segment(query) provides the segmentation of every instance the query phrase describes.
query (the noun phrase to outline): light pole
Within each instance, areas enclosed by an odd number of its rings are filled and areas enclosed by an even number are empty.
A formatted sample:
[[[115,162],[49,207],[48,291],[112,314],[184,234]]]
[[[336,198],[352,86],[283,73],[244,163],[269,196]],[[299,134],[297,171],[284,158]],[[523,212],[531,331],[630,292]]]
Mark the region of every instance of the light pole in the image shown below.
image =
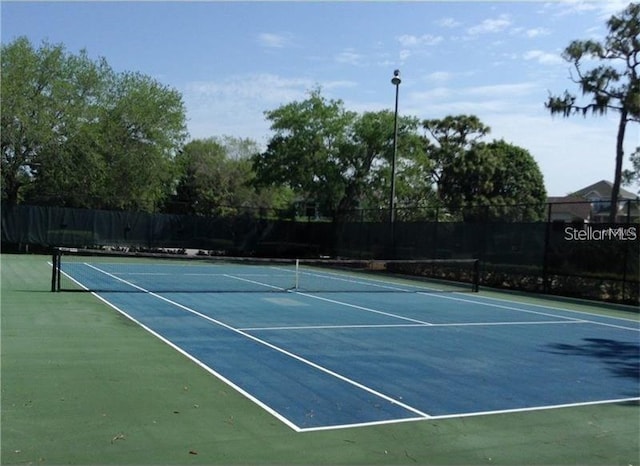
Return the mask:
[[[390,238],[391,254],[393,255],[395,243],[394,233],[395,227],[394,225],[395,221],[395,188],[396,168],[397,150],[398,128],[398,106],[399,86],[401,82],[400,72],[397,68],[393,73],[393,77],[390,82],[395,86],[395,99],[394,122],[393,150],[391,172],[391,185],[389,205]]]
[[[391,82],[395,87],[395,99],[394,122],[393,150],[392,159],[391,185],[390,202],[390,223],[394,224],[395,216],[395,186],[397,150],[398,124],[398,106],[399,86],[401,82],[399,70],[395,70],[393,78],[392,77]]]

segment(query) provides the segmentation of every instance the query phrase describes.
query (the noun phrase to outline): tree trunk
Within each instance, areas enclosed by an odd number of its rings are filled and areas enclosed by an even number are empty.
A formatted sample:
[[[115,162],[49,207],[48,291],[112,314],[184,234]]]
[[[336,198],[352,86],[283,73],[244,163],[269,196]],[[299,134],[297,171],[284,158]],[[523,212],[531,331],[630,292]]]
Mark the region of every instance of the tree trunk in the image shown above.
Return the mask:
[[[627,119],[628,111],[624,105],[621,111],[617,135],[616,152],[616,159],[614,179],[611,195],[611,201],[609,219],[609,223],[616,223],[616,220],[618,208],[618,200],[622,175],[622,169],[624,154],[624,141]]]
[[[11,174],[3,179],[3,190],[4,192],[6,205],[11,207],[17,205],[19,197],[19,191],[21,184],[18,180],[16,176],[15,177],[12,172]]]

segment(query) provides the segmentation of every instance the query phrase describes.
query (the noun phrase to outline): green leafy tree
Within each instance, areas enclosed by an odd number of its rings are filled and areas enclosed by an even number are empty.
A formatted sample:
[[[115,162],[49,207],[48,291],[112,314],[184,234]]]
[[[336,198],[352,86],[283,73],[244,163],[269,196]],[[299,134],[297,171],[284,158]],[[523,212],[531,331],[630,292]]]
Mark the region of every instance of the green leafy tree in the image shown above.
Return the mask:
[[[173,193],[175,186],[174,158],[186,138],[185,109],[179,92],[161,84],[149,77],[138,73],[125,73],[117,76],[108,93],[109,100],[102,109],[99,118],[99,149],[108,168],[103,201],[107,208],[153,211],[158,209],[165,199]]]
[[[623,172],[623,184],[628,185],[636,184],[640,184],[640,147],[637,147],[633,154],[632,153],[630,157],[631,165],[631,169],[625,170]],[[640,189],[638,193],[640,194]]]
[[[259,152],[257,144],[250,140],[225,136],[221,138],[198,139],[190,141],[176,158],[178,169],[180,174],[175,199],[182,211],[202,215],[227,215],[239,213],[240,209],[252,211],[256,213],[270,209],[286,209],[293,200],[293,196],[290,190],[280,187],[269,187],[257,191],[253,185],[254,175],[251,159],[252,154]]]
[[[343,167],[344,193],[337,210],[344,213],[359,209],[370,209],[388,212],[392,170],[394,115],[392,111],[385,110],[377,112],[366,112],[356,118],[350,131],[349,141],[343,147],[341,152]],[[398,153],[396,167],[396,205],[402,212],[402,207],[415,206],[416,201],[421,200],[425,189],[425,178],[421,175],[425,168],[424,163],[428,161],[424,155],[424,141],[418,134],[419,119],[411,117],[398,116]],[[426,191],[432,190],[427,184]]]
[[[624,143],[627,124],[631,122],[640,122],[640,83],[638,74],[640,50],[640,3],[631,3],[621,14],[612,16],[607,22],[608,33],[603,42],[591,40],[574,40],[563,52],[563,58],[572,64],[575,72],[571,79],[578,85],[582,95],[590,99],[585,102],[579,101],[577,96],[567,91],[561,96],[550,96],[545,105],[552,114],[559,114],[567,117],[576,114],[585,116],[590,113],[596,115],[602,115],[611,110],[619,114],[618,126],[615,150],[615,168],[611,202],[610,221],[614,222],[617,214],[619,191],[622,178],[622,168],[624,157]],[[599,65],[587,70],[585,64],[589,60],[600,61]]]
[[[369,163],[365,170],[360,170],[361,178],[353,177],[351,183],[360,182],[354,198],[359,201],[360,208],[375,209],[385,213],[384,217],[386,221],[390,200],[390,191],[392,171],[394,116],[393,112],[387,110],[378,112],[366,112],[360,116],[354,125],[353,134],[353,146],[358,153],[366,154],[361,159]],[[418,131],[420,123],[418,118],[399,115],[398,120],[398,131],[396,173],[396,218],[403,220],[415,219],[419,208],[431,204],[433,200],[433,190],[428,176],[433,165],[425,153],[425,141]]]
[[[450,174],[447,168],[471,149],[485,136],[490,133],[490,128],[482,123],[476,115],[458,115],[456,116],[448,116],[442,119],[435,119],[425,120],[421,123],[428,134],[427,143],[427,152],[432,163],[430,173],[430,178],[437,188],[438,196],[442,192],[442,188],[450,182],[447,178]]]
[[[428,134],[427,153],[432,162],[429,173],[430,179],[437,187],[437,196],[440,203],[448,212],[448,218],[455,219],[463,218],[467,220],[482,218],[531,221],[542,219],[546,198],[543,177],[533,157],[525,150],[502,141],[482,142],[482,138],[489,134],[490,128],[482,123],[477,116],[469,115],[457,115],[438,119],[426,120],[422,123]]]
[[[257,186],[288,185],[305,202],[317,203],[323,213],[331,213],[335,221],[343,221],[354,209],[369,208],[379,209],[388,207],[393,135],[393,113],[388,111],[367,112],[362,115],[345,110],[342,100],[326,100],[318,90],[313,90],[305,101],[290,103],[265,114],[272,123],[271,128],[275,133],[269,142],[266,150],[253,158]],[[423,152],[423,144],[417,135],[418,120],[402,116],[399,120],[399,158],[398,179],[402,178],[403,159]]]
[[[2,46],[1,90],[2,106],[2,130],[0,134],[2,155],[2,198],[12,204],[19,202],[25,195],[40,200],[50,197],[62,202],[65,191],[78,202],[80,196],[89,197],[99,183],[100,168],[87,161],[95,156],[90,143],[95,136],[89,126],[94,119],[97,104],[100,100],[103,89],[100,76],[111,71],[104,61],[92,62],[83,50],[78,56],[66,56],[63,46],[44,44],[36,51],[26,38],[19,38],[13,43]],[[83,178],[72,181],[74,171]],[[34,186],[35,180],[40,180],[39,186]],[[86,161],[80,156],[86,152]]]
[[[344,193],[344,161],[341,153],[349,137],[348,130],[356,118],[356,114],[345,110],[342,101],[328,100],[321,96],[320,89],[311,91],[306,100],[290,103],[265,113],[267,118],[271,123],[271,130],[275,133],[270,140],[265,151],[254,156],[253,164],[256,175],[256,186],[261,187],[279,185],[286,185],[300,196],[300,201],[317,203],[323,211],[335,211]]]
[[[340,148],[339,159],[340,172],[342,176],[343,194],[340,199],[337,209],[342,212],[352,211],[365,205],[376,208],[383,204],[383,199],[386,192],[384,188],[388,183],[375,179],[374,170],[374,164],[384,160],[389,152],[389,130],[393,124],[393,114],[388,111],[375,113],[371,112],[355,117],[350,127],[345,129],[347,137]],[[362,199],[366,195],[368,200]]]
[[[2,78],[1,82],[2,112],[2,198],[11,204],[22,201],[36,203],[82,207],[154,210],[173,189],[173,157],[186,136],[185,111],[180,94],[143,75],[135,73],[115,74],[103,58],[93,62],[83,50],[77,55],[68,54],[62,45],[43,44],[36,50],[25,37],[2,46]]]
[[[450,168],[457,160],[461,158],[478,143],[485,136],[490,133],[490,128],[481,122],[477,115],[464,115],[446,116],[445,118],[424,120],[421,124],[427,133],[425,146],[427,155],[431,163],[427,175],[428,179],[436,188],[435,196],[438,204],[446,209],[439,209],[439,217],[450,219],[455,219],[459,218],[457,210],[460,206],[450,205],[446,195],[446,187],[457,180],[448,179],[455,174]]]
[[[464,220],[493,219],[508,221],[537,221],[543,219],[546,199],[543,177],[535,160],[526,150],[502,141],[495,141],[488,143],[480,143],[476,144],[444,167],[442,177],[448,181],[441,186],[441,197],[450,210],[464,212]]]
[[[210,139],[198,139],[191,141],[185,145],[183,150],[176,158],[177,165],[181,173],[177,189],[177,201],[185,206],[187,211],[203,215],[210,215],[228,203],[227,194],[229,190],[230,176],[225,149],[216,139]]]

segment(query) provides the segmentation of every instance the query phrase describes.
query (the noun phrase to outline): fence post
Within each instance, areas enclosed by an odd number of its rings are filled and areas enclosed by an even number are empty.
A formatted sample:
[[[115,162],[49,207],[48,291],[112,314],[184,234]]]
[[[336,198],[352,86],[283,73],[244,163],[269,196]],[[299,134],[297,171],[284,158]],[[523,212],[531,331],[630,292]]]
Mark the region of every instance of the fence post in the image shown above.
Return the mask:
[[[548,259],[550,238],[551,218],[552,203],[547,203],[547,214],[543,252],[542,276],[543,284],[543,293],[549,293],[548,275]]]
[[[437,206],[436,209],[435,224],[434,222],[433,232],[431,258],[433,259],[437,259],[438,244],[439,224],[439,206]]]

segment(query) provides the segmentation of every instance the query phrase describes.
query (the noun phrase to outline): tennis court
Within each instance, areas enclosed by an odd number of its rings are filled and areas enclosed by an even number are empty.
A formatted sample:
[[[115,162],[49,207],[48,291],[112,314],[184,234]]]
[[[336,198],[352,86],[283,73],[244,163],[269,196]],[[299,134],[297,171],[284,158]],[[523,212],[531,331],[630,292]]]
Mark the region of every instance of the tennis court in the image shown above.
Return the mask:
[[[640,326],[635,320],[602,316],[545,305],[522,303],[471,292],[473,283],[457,288],[440,283],[410,280],[396,273],[383,275],[344,267],[327,269],[303,262],[231,263],[220,261],[189,263],[113,257],[80,257],[76,260],[59,262],[61,289],[85,289],[236,389],[294,430],[300,432],[360,426],[639,400]]]

